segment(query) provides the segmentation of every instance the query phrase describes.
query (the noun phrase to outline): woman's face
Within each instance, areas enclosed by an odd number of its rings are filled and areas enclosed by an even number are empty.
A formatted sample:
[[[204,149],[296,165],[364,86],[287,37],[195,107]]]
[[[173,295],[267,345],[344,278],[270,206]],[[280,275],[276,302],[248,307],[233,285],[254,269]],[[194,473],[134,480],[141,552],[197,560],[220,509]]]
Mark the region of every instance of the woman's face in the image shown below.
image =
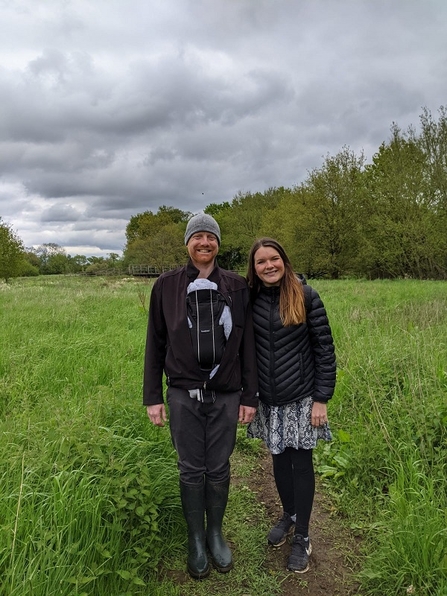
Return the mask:
[[[285,268],[283,260],[277,250],[271,247],[262,246],[254,253],[254,264],[255,272],[258,277],[265,286],[278,286],[285,272]]]

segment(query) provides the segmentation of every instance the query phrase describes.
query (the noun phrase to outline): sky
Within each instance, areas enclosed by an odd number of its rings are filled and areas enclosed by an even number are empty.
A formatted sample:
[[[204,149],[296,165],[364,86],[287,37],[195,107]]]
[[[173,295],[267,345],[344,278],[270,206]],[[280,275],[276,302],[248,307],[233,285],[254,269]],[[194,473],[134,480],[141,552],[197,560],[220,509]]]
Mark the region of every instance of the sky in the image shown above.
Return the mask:
[[[447,1],[435,0],[0,0],[0,216],[29,247],[55,242],[72,255],[104,256],[124,250],[126,226],[132,216],[165,205],[196,213],[211,203],[231,201],[238,192],[262,192],[272,187],[292,187],[304,181],[311,170],[320,168],[325,158],[347,147],[370,160],[382,142],[388,141],[393,122],[405,130],[412,124],[417,130],[424,107],[436,118],[439,107],[447,105]]]

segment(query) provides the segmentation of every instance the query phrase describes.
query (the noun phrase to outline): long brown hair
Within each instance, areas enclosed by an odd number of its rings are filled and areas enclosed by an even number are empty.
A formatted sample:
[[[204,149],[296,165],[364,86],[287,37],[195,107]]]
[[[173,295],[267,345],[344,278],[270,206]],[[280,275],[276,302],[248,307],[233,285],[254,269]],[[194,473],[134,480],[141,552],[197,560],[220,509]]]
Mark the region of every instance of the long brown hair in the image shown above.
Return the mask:
[[[270,247],[277,251],[284,263],[284,275],[280,281],[280,290],[279,313],[284,326],[295,325],[305,322],[306,316],[304,293],[302,285],[293,270],[292,265],[283,247],[275,239],[265,237],[255,241],[250,250],[247,277],[248,284],[251,290],[252,299],[254,299],[262,287],[262,283],[255,271],[255,254],[260,247]]]

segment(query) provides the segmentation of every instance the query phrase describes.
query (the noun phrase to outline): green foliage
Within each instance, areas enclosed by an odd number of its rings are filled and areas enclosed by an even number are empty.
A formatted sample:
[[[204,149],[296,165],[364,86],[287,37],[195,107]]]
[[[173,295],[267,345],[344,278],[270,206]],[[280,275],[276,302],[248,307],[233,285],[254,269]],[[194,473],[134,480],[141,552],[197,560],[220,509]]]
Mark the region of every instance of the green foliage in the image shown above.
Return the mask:
[[[159,523],[164,529],[172,527],[170,512],[179,515],[175,466],[167,441],[163,451],[151,441],[126,437],[118,425],[113,428],[92,428],[80,417],[73,426],[60,418],[50,419],[47,425],[32,425],[34,436],[32,441],[24,434],[15,433],[15,449],[9,448],[7,455],[19,464],[22,456],[22,471],[12,538],[1,551],[0,564],[3,589],[9,594],[29,594],[42,569],[46,569],[48,585],[66,585],[68,594],[70,584],[87,586],[91,589],[101,583],[103,588],[131,584],[142,585],[165,547],[159,536]],[[16,499],[12,485],[5,497],[7,503]],[[167,544],[173,537],[172,530],[166,534]]]
[[[40,264],[40,260],[35,251],[36,250],[26,249],[26,251],[24,254],[25,261],[34,268],[38,270],[39,272]]]
[[[133,216],[126,228],[127,243],[124,252],[124,262],[126,266],[132,264],[146,264],[162,269],[180,264],[185,261],[184,234],[186,223],[191,214],[172,207],[161,206],[156,214],[149,211]]]
[[[364,532],[371,555],[365,559],[360,577],[365,595],[397,594],[412,585],[416,594],[442,594],[447,584],[447,532],[445,522],[447,491],[445,480],[447,469],[447,346],[445,339],[447,328],[447,295],[445,282],[419,282],[406,280],[398,282],[319,282],[314,284],[321,292],[329,313],[337,350],[338,376],[336,392],[329,409],[335,439],[332,443],[319,446],[316,453],[317,468],[339,507],[350,519],[353,529]]]
[[[0,217],[0,279],[4,279],[6,283],[12,278],[16,277],[20,274],[24,267],[24,249],[22,241],[15,233],[9,225],[3,222]]]
[[[307,277],[329,277],[336,279],[344,275],[352,274],[356,266],[361,238],[359,210],[363,199],[364,191],[363,171],[364,163],[363,156],[357,157],[346,147],[334,157],[328,156],[320,169],[314,169],[304,183],[289,193],[283,193],[282,199],[270,216],[268,222],[268,231],[270,236],[276,237],[282,241],[292,261],[300,272],[305,273]]]
[[[439,498],[439,491],[443,492],[444,487],[440,478],[436,480],[426,475],[422,462],[409,458],[405,452],[402,459],[395,467],[395,481],[390,485],[389,496],[385,504],[384,520],[376,529],[375,554],[360,574],[366,594],[388,593],[392,584],[393,593],[405,592],[411,586],[415,594],[439,595],[447,592],[447,532],[445,514]]]
[[[69,259],[64,249],[56,243],[47,243],[38,247],[35,252],[39,259],[40,267],[40,272],[43,274],[60,274],[67,273],[69,269]]]
[[[154,570],[160,560],[178,540],[177,531],[181,516],[176,460],[167,428],[162,432],[150,426],[139,399],[143,346],[147,316],[138,309],[137,291],[140,284],[117,282],[109,283],[83,278],[43,278],[24,280],[1,293],[0,324],[5,341],[0,357],[0,499],[1,507],[0,538],[0,592],[12,595],[67,594],[140,594],[151,593],[155,578]]]
[[[164,226],[148,239],[137,239],[129,246],[126,252],[126,263],[144,264],[149,263],[162,271],[166,268],[185,263],[186,257],[186,252],[184,242],[184,231],[176,224],[170,224]]]
[[[39,268],[31,264],[28,259],[25,258],[22,262],[20,266],[19,272],[19,276],[24,277],[29,277],[38,276],[39,274]]]
[[[205,209],[204,212],[214,217],[215,218],[221,213],[226,210],[232,209],[231,208],[231,206],[229,202],[224,202],[220,204],[213,203],[209,204]]]
[[[428,192],[432,205],[441,216],[445,217],[447,210],[447,107],[441,106],[438,111],[439,117],[436,122],[431,113],[425,107],[420,117],[421,129],[421,133],[418,139],[418,143],[425,157],[425,164],[427,171],[426,179],[427,179]]]
[[[392,130],[392,139],[388,145],[383,144],[375,156],[366,176],[368,189],[367,198],[365,202],[365,249],[362,253],[363,269],[370,277],[399,277],[408,276],[418,278],[437,277],[442,260],[443,248],[436,231],[438,215],[433,209],[430,194],[427,187],[426,158],[412,130],[405,136],[396,125]]]
[[[246,268],[248,253],[254,240],[265,235],[278,239],[285,247],[296,270],[311,278],[339,279],[345,277],[377,279],[386,278],[447,279],[447,108],[440,107],[437,121],[426,108],[420,117],[420,134],[411,126],[404,132],[394,123],[391,127],[390,139],[383,142],[369,164],[365,163],[364,154],[357,155],[345,146],[335,156],[327,155],[321,166],[312,170],[305,181],[292,188],[270,188],[264,192],[238,192],[232,200],[208,205],[204,211],[216,217],[223,235],[218,261],[224,268],[242,270]],[[142,264],[163,267],[184,263],[183,232],[188,213],[161,206],[156,215],[149,211],[132,217],[126,229],[125,264]]]
[[[152,427],[141,404],[141,382],[147,312],[140,307],[139,292],[148,285],[127,279],[106,280],[88,277],[42,276],[0,286],[0,325],[4,341],[0,355],[0,593],[10,596],[117,596],[171,596],[227,593],[272,596],[280,591],[276,577],[264,568],[265,546],[260,534],[266,532],[262,507],[247,487],[232,488],[226,526],[238,564],[231,574],[213,574],[208,583],[188,580],[185,573],[186,529],[180,506],[177,464],[168,429]],[[256,442],[249,441],[241,428],[237,438],[247,457],[256,455]],[[181,585],[173,578],[181,576]]]
[[[260,442],[246,439],[245,429],[239,428],[233,463],[243,456],[245,463],[238,464],[238,485],[232,487],[225,528],[238,563],[230,575],[214,574],[208,582],[186,581],[181,587],[157,573],[161,565],[175,577],[184,570],[186,533],[179,503],[177,465],[167,428],[152,428],[139,401],[147,312],[140,306],[139,293],[146,284],[127,280],[105,281],[90,277],[41,277],[0,285],[0,325],[3,341],[0,360],[0,594],[30,596],[82,594],[104,596],[111,594],[177,596],[215,593],[272,595],[280,592],[276,579],[264,566],[266,529],[261,506],[242,481],[251,471],[249,460],[259,454]],[[445,592],[447,581],[446,487],[447,437],[447,294],[445,282],[405,280],[395,281],[317,281],[311,282],[321,294],[328,311],[336,345],[339,374],[335,396],[328,406],[334,442],[319,445],[315,453],[315,465],[337,506],[356,532],[363,534],[365,550],[360,577],[362,595],[402,594],[412,586],[413,593],[434,596]]]
[[[277,189],[271,188],[263,193],[238,193],[233,200],[230,209],[226,208],[221,210],[216,214],[216,218],[221,228],[222,238],[221,252],[224,253],[232,251],[236,254],[244,256],[244,262],[246,262],[249,250],[255,239],[262,234],[262,224],[264,216],[277,205],[283,193],[286,192],[284,188]]]
[[[37,249],[28,249],[25,255],[25,262],[21,270],[20,276],[30,276],[38,274],[51,275],[85,273],[92,275],[109,274],[116,274],[122,272],[122,260],[117,253],[109,253],[108,257],[99,256],[67,255],[64,248],[54,243],[40,245]]]
[[[157,214],[158,218],[166,222],[166,224],[173,223],[186,223],[192,214],[190,212],[186,212],[174,207],[170,206],[160,206]]]

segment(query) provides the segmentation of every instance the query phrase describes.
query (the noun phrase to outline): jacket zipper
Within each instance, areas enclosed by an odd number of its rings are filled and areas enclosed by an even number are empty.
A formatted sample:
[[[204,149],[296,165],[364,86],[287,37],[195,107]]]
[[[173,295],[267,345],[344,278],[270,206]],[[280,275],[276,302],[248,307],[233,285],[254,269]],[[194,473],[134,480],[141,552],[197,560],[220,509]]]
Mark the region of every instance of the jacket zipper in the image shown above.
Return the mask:
[[[270,302],[270,314],[269,321],[270,329],[269,327],[270,347],[270,381],[272,397],[272,401],[276,404],[276,386],[274,372],[275,374],[274,349],[274,318],[275,302],[275,298],[272,294]]]

